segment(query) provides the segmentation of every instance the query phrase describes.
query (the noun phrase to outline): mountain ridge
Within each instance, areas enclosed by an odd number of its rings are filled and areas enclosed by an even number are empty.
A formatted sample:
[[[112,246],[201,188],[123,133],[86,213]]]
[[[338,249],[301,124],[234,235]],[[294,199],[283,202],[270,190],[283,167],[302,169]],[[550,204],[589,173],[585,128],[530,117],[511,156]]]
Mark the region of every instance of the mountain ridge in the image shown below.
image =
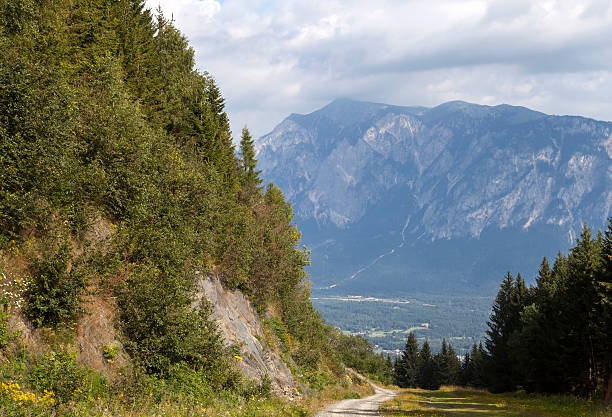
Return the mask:
[[[575,116],[552,116],[523,107],[510,105],[486,106],[459,101],[448,102],[432,108],[395,106],[341,99],[307,115],[292,115],[280,123],[274,130],[257,141],[258,160],[266,178],[278,184],[293,204],[307,244],[316,247],[347,230],[349,241],[370,227],[365,219],[378,216],[389,221],[378,221],[379,231],[370,235],[395,233],[412,242],[418,239],[432,241],[465,238],[478,240],[485,230],[503,233],[505,229],[529,231],[539,229],[538,235],[558,234],[565,237],[556,240],[555,250],[572,242],[585,221],[599,228],[608,216],[612,205],[612,123]],[[320,254],[313,250],[312,276],[315,283],[326,281],[324,272],[316,264]],[[387,238],[383,246],[389,250],[397,245]],[[347,270],[344,277],[353,274]]]

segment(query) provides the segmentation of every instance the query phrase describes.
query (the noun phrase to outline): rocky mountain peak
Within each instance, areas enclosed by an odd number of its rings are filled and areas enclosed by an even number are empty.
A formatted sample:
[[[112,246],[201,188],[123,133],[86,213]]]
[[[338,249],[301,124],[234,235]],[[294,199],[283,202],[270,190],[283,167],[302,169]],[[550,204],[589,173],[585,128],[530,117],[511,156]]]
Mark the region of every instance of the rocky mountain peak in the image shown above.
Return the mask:
[[[597,228],[603,225],[612,208],[612,123],[571,116],[552,116],[523,107],[506,105],[486,106],[459,101],[448,102],[432,108],[396,106],[340,99],[308,115],[292,115],[258,141],[258,159],[266,177],[280,186],[294,205],[298,223],[315,223],[314,232],[304,234],[315,241],[336,231],[369,230],[374,222],[379,233],[404,239],[424,239],[430,241],[466,238],[477,239],[487,230],[534,230],[540,227],[552,227],[569,242],[577,235],[585,221]]]

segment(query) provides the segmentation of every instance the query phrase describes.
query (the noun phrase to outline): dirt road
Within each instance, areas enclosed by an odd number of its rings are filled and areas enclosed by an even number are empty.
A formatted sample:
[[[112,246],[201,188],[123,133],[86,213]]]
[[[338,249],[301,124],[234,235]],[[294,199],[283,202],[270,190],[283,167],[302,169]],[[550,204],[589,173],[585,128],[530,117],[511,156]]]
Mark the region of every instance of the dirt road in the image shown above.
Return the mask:
[[[381,404],[391,399],[396,395],[395,391],[383,389],[371,383],[376,393],[372,396],[361,399],[353,399],[345,400],[335,404],[320,412],[316,417],[361,417],[368,416],[372,417],[379,416],[378,410]]]

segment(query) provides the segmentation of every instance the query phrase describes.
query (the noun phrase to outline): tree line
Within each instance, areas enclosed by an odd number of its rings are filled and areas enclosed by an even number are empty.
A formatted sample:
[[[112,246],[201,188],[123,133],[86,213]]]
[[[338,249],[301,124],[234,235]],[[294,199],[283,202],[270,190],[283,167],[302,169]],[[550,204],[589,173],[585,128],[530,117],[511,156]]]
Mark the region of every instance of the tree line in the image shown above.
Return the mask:
[[[509,272],[502,283],[494,303],[485,342],[488,354],[487,385],[494,392],[510,391],[521,387],[529,392],[560,393],[570,393],[582,396],[599,397],[607,390],[606,398],[610,399],[612,382],[612,345],[611,341],[612,317],[612,217],[604,234],[600,230],[594,238],[586,225],[576,243],[567,256],[559,253],[551,268],[546,257],[542,260],[535,286],[527,288],[519,273],[515,279]]]
[[[426,339],[419,349],[415,334],[411,332],[408,337],[404,348],[393,364],[394,383],[403,388],[420,388],[432,390],[437,390],[442,385],[459,385],[483,388],[483,370],[485,354],[482,344],[478,345],[474,344],[471,353],[467,353],[461,361],[450,344],[443,339],[440,352],[432,354],[429,343]]]
[[[401,387],[439,388],[443,384],[455,384],[486,388],[492,392],[503,392],[523,389],[528,392],[551,393],[565,393],[592,398],[603,397],[608,401],[612,400],[612,315],[612,216],[605,232],[598,232],[594,238],[586,224],[581,235],[567,257],[560,252],[551,267],[546,257],[542,260],[535,286],[527,286],[519,272],[515,278],[508,272],[494,301],[484,344],[474,345],[471,352],[466,354],[460,363],[451,346],[443,342],[442,351],[432,356],[426,340],[419,350],[414,333],[409,335],[404,349],[394,364],[395,383]]]

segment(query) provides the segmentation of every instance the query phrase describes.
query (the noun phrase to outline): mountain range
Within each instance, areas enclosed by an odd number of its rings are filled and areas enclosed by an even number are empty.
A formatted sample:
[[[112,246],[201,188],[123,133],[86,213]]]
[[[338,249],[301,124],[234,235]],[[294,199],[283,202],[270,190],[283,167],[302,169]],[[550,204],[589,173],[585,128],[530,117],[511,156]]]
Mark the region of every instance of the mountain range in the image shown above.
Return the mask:
[[[521,107],[507,105],[487,106],[454,101],[431,108],[398,106],[341,99],[307,115],[292,114],[256,143],[258,162],[265,178],[279,186],[292,203],[304,243],[311,251],[311,277],[315,291],[348,294],[407,294],[415,291],[434,292],[476,292],[489,294],[496,289],[506,271],[521,272],[528,281],[534,277],[543,256],[555,257],[558,250],[566,250],[579,235],[585,222],[593,228],[601,228],[610,214],[612,205],[612,123],[574,116],[553,116]]]

